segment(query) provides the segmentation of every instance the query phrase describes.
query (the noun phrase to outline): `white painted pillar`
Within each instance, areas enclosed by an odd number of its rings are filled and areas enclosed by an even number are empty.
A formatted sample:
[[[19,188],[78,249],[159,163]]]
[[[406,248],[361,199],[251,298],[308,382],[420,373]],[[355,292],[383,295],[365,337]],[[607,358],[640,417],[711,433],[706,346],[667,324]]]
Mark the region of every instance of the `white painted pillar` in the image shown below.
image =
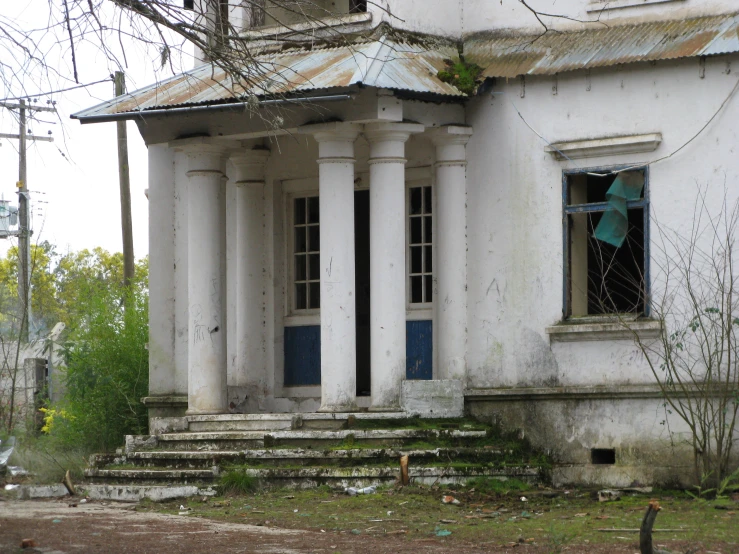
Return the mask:
[[[358,125],[347,123],[329,123],[303,127],[300,132],[312,134],[319,144],[320,269],[321,368],[321,387],[322,395],[320,412],[347,412],[356,410],[356,314],[355,277],[354,188],[354,142],[360,130]]]
[[[149,251],[157,253],[149,259],[149,288],[150,292],[149,311],[149,393],[153,396],[174,395],[176,391],[175,358],[175,256],[174,241],[175,233],[174,210],[175,184],[174,153],[165,143],[148,146]]]
[[[376,123],[365,126],[365,135],[370,144],[370,323],[371,349],[371,398],[370,411],[396,411],[400,409],[400,388],[406,372],[406,274],[405,253],[406,249],[405,228],[405,143],[411,134],[425,131],[423,125],[396,123]]]
[[[446,126],[429,132],[436,147],[436,257],[435,271],[438,291],[434,301],[438,362],[437,376],[442,379],[459,379],[466,383],[467,313],[467,275],[466,196],[466,157],[465,146],[472,132],[471,127],[459,126]]]
[[[263,229],[265,166],[270,154],[268,149],[239,150],[229,157],[236,170],[236,252],[235,256],[236,270],[235,287],[236,363],[238,383],[247,386],[247,395],[254,399],[268,394],[267,378],[265,364],[264,327],[265,323],[264,286],[264,236]]]
[[[199,139],[193,139],[180,146],[188,158],[188,300],[188,414],[214,414],[227,412],[227,380],[225,297],[224,261],[225,253],[225,175],[223,171],[223,148]]]

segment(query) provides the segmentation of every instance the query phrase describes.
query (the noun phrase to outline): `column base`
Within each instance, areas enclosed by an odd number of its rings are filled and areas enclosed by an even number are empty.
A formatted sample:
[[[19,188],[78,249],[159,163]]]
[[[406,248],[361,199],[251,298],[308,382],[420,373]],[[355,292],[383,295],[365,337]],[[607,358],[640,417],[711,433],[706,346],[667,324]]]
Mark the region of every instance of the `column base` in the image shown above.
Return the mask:
[[[350,404],[334,405],[322,406],[316,411],[319,413],[353,413],[359,411],[357,405],[354,403]]]
[[[227,414],[230,412],[227,410],[204,410],[188,409],[185,413],[186,416],[197,415],[216,415]]]
[[[392,406],[371,406],[368,408],[368,412],[382,413],[385,412],[399,412],[403,411],[400,404]]]

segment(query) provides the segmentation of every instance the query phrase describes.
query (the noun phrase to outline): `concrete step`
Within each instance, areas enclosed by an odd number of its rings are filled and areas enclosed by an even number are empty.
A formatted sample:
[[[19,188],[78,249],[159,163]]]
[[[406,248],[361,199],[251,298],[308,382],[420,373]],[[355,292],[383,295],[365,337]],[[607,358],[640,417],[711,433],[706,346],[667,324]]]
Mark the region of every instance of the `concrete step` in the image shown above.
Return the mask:
[[[334,487],[382,485],[395,483],[399,477],[399,469],[397,465],[368,465],[348,467],[328,467],[324,466],[302,467],[238,468],[237,470],[257,479],[263,484],[292,488],[309,488],[325,485]],[[523,466],[493,468],[480,464],[471,463],[467,465],[457,463],[453,465],[410,465],[409,470],[411,482],[418,484],[441,484],[460,483],[475,477],[487,477],[499,479],[515,478],[532,483],[539,482],[539,468]],[[213,483],[222,471],[215,467],[207,470],[147,469],[105,469],[89,468],[85,470],[85,476],[93,483],[115,483],[123,485],[138,484],[162,484],[195,485],[201,488]]]
[[[291,488],[311,488],[323,485],[334,487],[385,485],[394,484],[399,478],[399,469],[395,467],[382,467],[360,466],[349,468],[328,468],[318,467],[294,468],[244,469],[246,474],[273,485]],[[487,477],[501,479],[515,478],[532,483],[539,482],[539,469],[524,466],[495,469],[473,465],[465,467],[453,466],[412,467],[409,471],[411,482],[417,484],[441,484],[462,483],[473,477]]]
[[[237,464],[247,467],[251,465],[256,467],[266,464],[276,467],[287,466],[318,466],[331,467],[378,463],[396,464],[401,456],[408,454],[411,466],[420,465],[438,460],[452,460],[459,462],[494,464],[505,460],[506,451],[490,448],[463,448],[410,449],[400,448],[358,448],[335,450],[297,449],[292,448],[221,451],[199,451],[159,450],[135,452],[123,457],[114,457],[103,455],[91,457],[90,466],[102,469],[115,469],[119,463],[144,468],[191,469],[221,467]]]
[[[213,482],[217,475],[217,471],[213,469],[146,469],[142,468],[126,469],[109,469],[87,468],[84,473],[87,478],[94,482],[105,482],[128,483],[138,482],[157,483],[169,483],[176,482],[181,484]]]
[[[256,431],[214,431],[171,433],[162,434],[157,437],[159,446],[174,450],[184,450],[207,451],[249,449],[263,447],[269,448],[279,446],[310,447],[316,449],[320,449],[343,444],[350,446],[357,444],[396,447],[420,441],[445,439],[450,441],[455,445],[463,446],[467,443],[486,437],[486,430],[460,430],[416,429],[364,430],[344,429],[342,430],[285,430],[268,432]]]
[[[336,430],[350,428],[353,421],[376,421],[380,426],[383,421],[408,419],[408,415],[404,412],[371,413],[365,412],[339,414],[325,413],[238,414],[199,415],[186,417],[189,431],[217,431],[262,430],[266,431],[298,429],[307,430]]]

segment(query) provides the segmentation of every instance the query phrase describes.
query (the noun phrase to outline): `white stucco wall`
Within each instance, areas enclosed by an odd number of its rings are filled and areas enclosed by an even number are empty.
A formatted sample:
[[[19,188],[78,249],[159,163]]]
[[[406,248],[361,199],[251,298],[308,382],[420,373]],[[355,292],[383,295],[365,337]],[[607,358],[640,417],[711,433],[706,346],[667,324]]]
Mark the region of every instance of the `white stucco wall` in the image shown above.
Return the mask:
[[[468,358],[469,386],[474,387],[541,386],[652,382],[652,376],[631,341],[572,342],[551,344],[544,328],[561,321],[563,308],[562,169],[640,163],[663,157],[686,143],[714,114],[738,81],[735,72],[727,72],[729,62],[737,63],[737,57],[708,58],[703,79],[699,75],[699,61],[694,59],[592,71],[589,92],[583,71],[557,77],[557,95],[552,94],[555,77],[527,78],[523,99],[519,80],[500,81],[493,94],[469,102],[468,121],[476,131],[468,145],[469,321]],[[734,122],[739,115],[739,101],[735,97],[696,140],[672,158],[651,165],[649,186],[652,215],[661,225],[673,228],[689,226],[698,185],[710,185],[709,201],[716,210],[726,187],[730,202],[738,196],[739,160],[736,155],[737,133]],[[560,162],[544,151],[545,143],[520,119],[517,109],[530,126],[551,142],[645,133],[662,133],[663,141],[655,152]]]
[[[371,5],[367,8],[374,13],[375,21],[383,20],[398,28],[419,32],[458,37],[475,32],[511,29],[539,32],[543,30],[535,15],[518,0],[438,0],[432,3],[424,0],[383,0],[376,5]],[[736,11],[739,7],[735,0],[611,0],[607,3],[596,0],[529,0],[527,4],[542,14],[556,14],[564,17],[541,17],[548,27],[559,29],[584,27],[582,21],[599,21],[610,24],[623,20],[681,19]],[[596,28],[602,24],[586,24],[585,28]]]

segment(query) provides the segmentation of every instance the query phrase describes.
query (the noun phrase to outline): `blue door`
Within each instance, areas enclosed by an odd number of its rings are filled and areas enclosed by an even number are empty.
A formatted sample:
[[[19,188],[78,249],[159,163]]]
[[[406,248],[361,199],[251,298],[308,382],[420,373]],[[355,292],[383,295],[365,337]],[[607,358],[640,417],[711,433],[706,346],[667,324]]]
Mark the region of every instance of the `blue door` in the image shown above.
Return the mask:
[[[406,350],[407,358],[406,379],[411,380],[432,380],[432,375],[433,341],[432,324],[432,320],[422,320],[420,321],[407,321],[406,326],[407,345]]]

